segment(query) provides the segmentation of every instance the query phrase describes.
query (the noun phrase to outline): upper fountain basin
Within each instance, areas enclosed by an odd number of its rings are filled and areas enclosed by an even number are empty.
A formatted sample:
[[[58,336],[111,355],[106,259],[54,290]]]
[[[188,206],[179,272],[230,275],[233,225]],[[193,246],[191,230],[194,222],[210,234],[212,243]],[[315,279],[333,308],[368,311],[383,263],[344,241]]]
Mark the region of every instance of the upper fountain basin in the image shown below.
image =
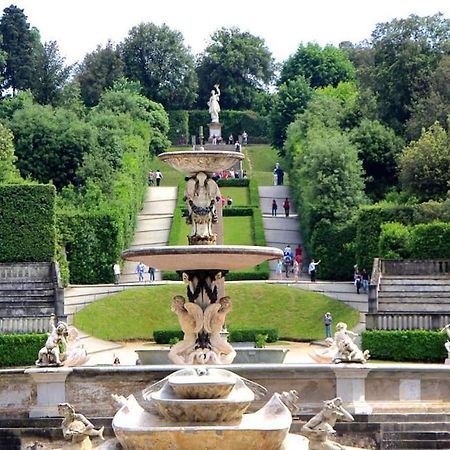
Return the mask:
[[[180,172],[191,173],[205,172],[206,173],[220,172],[229,169],[246,157],[241,152],[219,151],[201,150],[199,151],[180,151],[163,153],[158,155],[159,158]]]
[[[177,270],[181,271],[192,270],[239,270],[257,265],[267,260],[279,259],[283,257],[283,253],[280,249],[272,247],[232,245],[193,245],[189,246],[143,247],[137,247],[126,250],[122,253],[124,259],[143,263],[150,267],[153,267],[160,270]]]

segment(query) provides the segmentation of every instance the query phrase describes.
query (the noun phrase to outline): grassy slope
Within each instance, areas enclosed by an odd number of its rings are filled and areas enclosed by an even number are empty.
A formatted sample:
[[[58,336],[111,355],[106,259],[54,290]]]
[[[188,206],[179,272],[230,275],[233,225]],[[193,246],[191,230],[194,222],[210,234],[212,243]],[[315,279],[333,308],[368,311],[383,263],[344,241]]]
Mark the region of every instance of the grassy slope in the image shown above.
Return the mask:
[[[260,186],[269,186],[273,184],[273,179],[272,172],[276,162],[279,162],[283,168],[283,160],[279,158],[276,150],[267,145],[251,145],[244,148],[244,151],[246,158],[244,165],[245,169],[249,171],[250,176],[255,178],[257,182]],[[286,172],[284,181],[287,185],[288,179]]]
[[[283,286],[264,284],[249,284],[231,283],[226,285],[226,294],[232,298],[234,308],[227,320],[228,327],[235,328],[273,327],[279,330],[280,336],[304,339],[316,339],[325,337],[322,316],[327,311],[331,312],[335,323],[342,321],[347,322],[350,329],[357,323],[359,316],[358,312],[340,302],[316,293]],[[143,288],[130,289],[95,302],[76,314],[74,324],[83,331],[99,338],[110,340],[143,339],[151,339],[154,329],[179,328],[175,314],[170,311],[171,298],[175,295],[185,294],[185,285],[168,285]]]

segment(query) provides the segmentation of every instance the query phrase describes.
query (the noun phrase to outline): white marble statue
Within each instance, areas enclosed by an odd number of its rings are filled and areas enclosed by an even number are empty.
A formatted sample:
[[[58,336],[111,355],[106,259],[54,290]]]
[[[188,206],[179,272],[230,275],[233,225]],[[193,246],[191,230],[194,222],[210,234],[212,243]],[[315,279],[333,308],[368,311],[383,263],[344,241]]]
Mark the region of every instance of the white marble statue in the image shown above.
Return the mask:
[[[335,363],[348,362],[352,362],[365,363],[369,359],[370,355],[367,349],[363,353],[355,343],[354,338],[359,335],[347,329],[347,324],[343,322],[339,322],[336,326],[336,332],[334,336],[334,340],[337,348],[337,352],[334,361]]]
[[[217,355],[218,363],[221,364],[231,364],[236,355],[236,352],[232,346],[222,338],[221,334],[220,334],[223,328],[227,314],[232,310],[232,303],[230,297],[226,296],[221,298],[218,302],[210,304],[204,311],[204,330],[208,333],[212,351]]]
[[[51,330],[47,339],[45,346],[40,350],[35,364],[42,367],[51,366],[63,366],[64,353],[67,348],[67,343],[68,327],[66,323],[60,322],[55,326],[55,316],[52,314],[50,321]],[[62,352],[60,349],[60,344],[62,348]]]
[[[325,364],[331,363],[335,360],[338,350],[335,342],[333,338],[329,337],[324,340],[327,348],[323,350],[316,350],[312,352],[308,353],[308,354],[315,362],[320,363],[327,363]]]
[[[219,118],[220,106],[219,102],[220,98],[220,93],[219,84],[215,84],[213,90],[211,90],[211,95],[207,104],[209,108],[208,111],[210,114],[212,123],[219,123]]]
[[[196,176],[191,178],[187,181],[184,196],[188,210],[187,222],[192,224],[192,229],[189,235],[189,240],[190,244],[199,244],[203,243],[210,244],[214,244],[216,240],[216,236],[212,230],[212,224],[217,222],[216,205],[221,197],[220,191],[216,182],[210,178],[203,172],[198,172]]]
[[[443,329],[446,333],[448,338],[447,342],[444,344],[446,349],[448,353],[448,356],[445,361],[445,364],[450,364],[450,324],[447,324]]]
[[[98,437],[104,441],[103,432],[105,427],[102,427],[97,431],[94,426],[84,415],[76,413],[73,407],[68,403],[60,403],[58,406],[58,411],[61,416],[63,416],[63,420],[61,425],[64,438],[71,441],[70,449],[84,450],[88,450],[92,449],[92,444],[89,437]]]
[[[69,367],[73,367],[80,366],[84,364],[88,361],[89,357],[86,351],[83,346],[80,342],[78,330],[72,326],[68,326],[67,338],[66,339],[67,343],[67,347],[64,361],[63,362],[64,366]]]
[[[194,352],[198,333],[203,329],[203,312],[200,306],[192,302],[186,302],[183,296],[174,296],[172,303],[171,310],[177,314],[180,326],[184,334],[184,339],[173,346],[170,350],[168,356],[170,360],[176,364],[189,364],[190,355]]]
[[[347,421],[350,422],[354,420],[352,416],[342,405],[342,399],[338,397],[324,402],[323,409],[306,423],[301,430],[301,434],[309,439],[308,450],[344,450],[347,448],[333,441],[328,438],[336,433],[333,427],[334,427],[337,420]]]

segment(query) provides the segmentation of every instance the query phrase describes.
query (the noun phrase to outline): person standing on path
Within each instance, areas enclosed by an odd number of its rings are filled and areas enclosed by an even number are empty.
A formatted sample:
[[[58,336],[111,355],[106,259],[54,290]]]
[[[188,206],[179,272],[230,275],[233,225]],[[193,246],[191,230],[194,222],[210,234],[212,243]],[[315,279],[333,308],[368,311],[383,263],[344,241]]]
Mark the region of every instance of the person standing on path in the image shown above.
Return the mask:
[[[366,270],[365,267],[362,272],[362,282],[363,292],[367,294],[368,293],[369,281],[369,275]]]
[[[273,199],[272,204],[272,217],[276,217],[277,215],[277,210],[278,206],[276,201],[277,200]]]
[[[294,278],[295,282],[298,282],[299,276],[300,266],[297,260],[294,257],[293,264],[293,270]]]
[[[156,181],[156,185],[159,186],[160,186],[160,183],[163,178],[163,176],[159,169],[157,169],[155,175]]]
[[[120,266],[117,262],[113,265],[114,283],[118,285],[121,272]]]
[[[149,280],[150,282],[154,282],[155,280],[155,268],[151,267],[149,267],[148,270],[149,276]]]
[[[332,320],[333,320],[331,315],[330,312],[326,312],[323,318],[324,321],[326,338],[331,338],[332,336],[331,326]]]
[[[144,279],[145,265],[141,262],[139,262],[136,268],[136,272],[138,275],[138,281],[143,283]]]
[[[312,259],[311,263],[310,263],[308,268],[308,272],[310,275],[311,282],[316,282],[316,267],[320,264],[321,260],[320,260],[317,262],[315,262],[315,259]]]
[[[290,202],[288,198],[286,197],[284,202],[283,205],[285,212],[285,216],[288,217],[289,217],[290,207]]]

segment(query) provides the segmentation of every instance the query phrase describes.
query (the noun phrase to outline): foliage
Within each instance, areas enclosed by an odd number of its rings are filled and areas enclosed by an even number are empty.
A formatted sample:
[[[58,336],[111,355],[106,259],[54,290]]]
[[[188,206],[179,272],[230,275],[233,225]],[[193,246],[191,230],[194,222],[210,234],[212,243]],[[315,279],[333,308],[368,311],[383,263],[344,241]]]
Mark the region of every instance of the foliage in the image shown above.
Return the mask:
[[[230,178],[224,179],[226,178],[220,178],[217,182],[218,186],[221,187],[245,187],[249,186],[250,179],[246,178]]]
[[[3,98],[0,103],[0,120],[7,120],[11,119],[16,111],[31,106],[33,103],[33,96],[29,90],[25,91],[21,91],[16,95]]]
[[[18,172],[14,164],[17,159],[15,155],[13,140],[13,135],[11,131],[5,127],[0,123],[0,183],[4,182],[13,181],[19,178]]]
[[[445,258],[450,258],[450,223],[436,222],[424,224],[417,224],[412,228],[410,245],[411,249],[411,256],[414,258],[426,259]]]
[[[395,222],[389,222],[381,224],[381,231],[379,239],[379,256],[383,258],[396,259],[406,258],[410,257],[410,252],[411,228],[405,225]]]
[[[210,43],[199,57],[197,65],[197,73],[199,81],[199,95],[198,104],[203,106],[210,97],[210,91],[215,84],[220,84],[222,88],[220,101],[222,109],[249,109],[253,107],[255,94],[265,91],[272,80],[274,75],[274,60],[263,39],[253,35],[248,32],[244,32],[235,27],[231,28],[221,28],[212,34]],[[240,134],[246,128],[239,130]]]
[[[309,81],[310,86],[314,88],[331,85],[335,87],[339,84],[339,82],[352,80],[354,76],[354,68],[348,57],[348,53],[331,45],[326,45],[323,49],[316,43],[309,43],[305,45],[301,43],[295,54],[291,55],[284,63],[280,75],[280,84],[293,80],[300,75]]]
[[[269,343],[276,342],[279,338],[279,334],[278,329],[261,327],[262,328],[255,328],[241,329],[229,328],[229,342],[257,342],[259,336],[261,337],[260,340],[262,344],[264,340],[266,344]],[[262,338],[265,337],[265,339]]]
[[[359,125],[351,130],[350,135],[351,142],[357,146],[359,156],[362,161],[366,177],[366,193],[374,200],[380,200],[388,190],[397,184],[397,158],[403,146],[403,140],[395,134],[393,130],[385,126],[376,120],[363,119]]]
[[[144,95],[150,99],[163,104],[166,108],[171,110],[189,108],[196,99],[197,79],[194,68],[193,59],[189,49],[183,44],[183,37],[180,32],[172,30],[165,24],[158,26],[152,23],[141,23],[131,29],[121,46],[121,54],[124,65],[124,75],[132,80],[138,81],[142,84]]]
[[[255,337],[255,348],[265,348],[267,343],[268,335],[266,334],[257,334]]]
[[[35,62],[35,70],[33,78],[32,90],[35,100],[41,104],[48,104],[57,105],[62,91],[70,75],[71,67],[66,67],[64,63],[65,58],[61,56],[58,46],[57,41],[50,41],[40,45],[36,51]]]
[[[297,114],[302,113],[305,109],[313,93],[309,83],[303,75],[300,75],[295,78],[291,79],[280,85],[277,93],[274,99],[272,109],[270,112],[270,125],[271,143],[279,152],[282,157],[285,153],[283,147],[286,137],[286,131],[289,124],[295,120]]]
[[[397,330],[393,331],[381,330],[367,330],[362,333],[362,350],[368,349],[373,359],[396,361],[408,361],[441,363],[446,358],[447,354],[444,344],[446,340],[445,335],[440,332],[424,330]]]
[[[0,184],[0,262],[46,262],[53,261],[55,254],[55,188],[50,185],[19,184],[15,185]]]
[[[39,351],[45,344],[47,338],[47,334],[24,334],[20,335],[10,334],[0,335],[0,367],[23,366],[34,365]]]
[[[351,220],[341,224],[333,223],[326,219],[322,219],[314,226],[314,230],[312,234],[310,247],[314,253],[315,260],[322,260],[319,267],[321,278],[335,280],[348,280],[352,277],[354,263],[355,265],[354,242],[356,231],[355,221]]]
[[[438,200],[444,198],[449,190],[450,156],[450,142],[447,133],[437,122],[427,130],[424,130],[419,140],[411,142],[403,151],[399,158],[400,180],[403,187],[410,195],[414,195],[421,200],[425,201],[432,199]]]
[[[3,90],[11,88],[14,94],[19,90],[31,89],[33,85],[35,62],[36,38],[31,29],[23,10],[14,5],[12,5],[4,9],[0,22],[0,34],[3,38],[0,42],[0,50],[6,54],[6,64],[3,75],[4,79],[2,85]]]
[[[450,20],[445,18],[440,13],[433,16],[423,17],[412,15],[405,19],[394,19],[390,22],[378,24],[372,34],[372,44],[374,51],[374,65],[373,69],[374,81],[373,88],[378,97],[380,117],[396,131],[401,131],[404,123],[410,117],[411,105],[416,98],[426,95],[429,86],[431,73],[436,69],[442,54],[447,52],[447,47],[450,36]]]
[[[189,115],[188,111],[182,110],[176,111],[168,111],[169,125],[169,130],[168,137],[173,145],[179,144],[181,138],[184,137],[186,144],[189,145],[190,144],[189,123]]]
[[[330,311],[336,323],[342,321],[347,323],[351,330],[359,320],[359,313],[341,302],[319,294],[295,288],[261,283],[228,283],[226,287],[226,294],[232,298],[233,310],[227,315],[227,325],[229,329],[252,329],[264,327],[278,329],[280,335],[300,339],[313,339],[324,338],[323,317],[324,311]],[[74,325],[79,329],[98,338],[112,340],[135,339],[148,339],[155,329],[178,329],[177,316],[170,311],[170,298],[185,293],[185,287],[179,283],[175,285],[167,285],[128,289],[90,304],[74,316]]]
[[[29,176],[43,183],[53,182],[58,190],[70,183],[75,182],[75,174],[82,161],[83,156],[94,144],[95,135],[92,127],[77,117],[75,113],[63,108],[54,108],[50,106],[31,105],[25,108],[17,110],[8,124],[14,135],[16,152],[18,158],[17,165],[23,177]]]
[[[183,331],[178,329],[168,329],[164,330],[154,330],[153,333],[153,340],[158,344],[168,344],[172,345],[171,342],[176,339],[181,340],[183,339],[184,335]]]
[[[123,61],[121,60],[120,51],[110,40],[104,47],[98,46],[93,52],[86,55],[77,69],[76,78],[80,86],[81,95],[85,105],[91,107],[97,105],[103,92],[107,89],[112,88],[113,84],[123,76]]]

